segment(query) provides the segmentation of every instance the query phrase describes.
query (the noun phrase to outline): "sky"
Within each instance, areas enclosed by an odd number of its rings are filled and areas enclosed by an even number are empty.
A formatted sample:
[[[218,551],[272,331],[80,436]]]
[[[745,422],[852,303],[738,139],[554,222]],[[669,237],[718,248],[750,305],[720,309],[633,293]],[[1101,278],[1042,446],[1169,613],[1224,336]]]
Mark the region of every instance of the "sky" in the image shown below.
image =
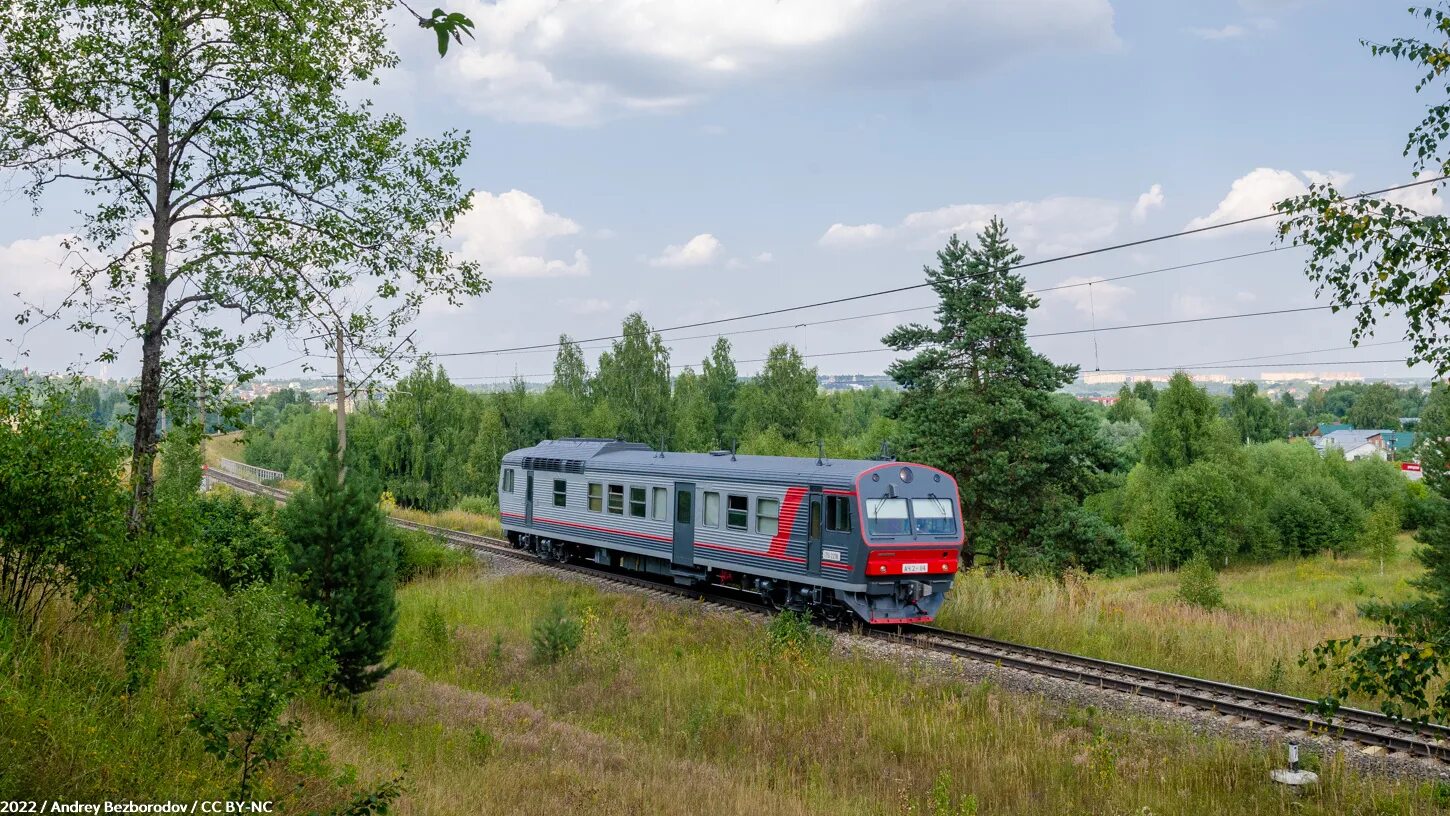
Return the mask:
[[[399,16],[390,34],[402,64],[367,93],[381,109],[401,113],[418,136],[466,128],[473,146],[461,176],[474,195],[447,246],[482,265],[493,289],[458,308],[430,303],[415,326],[418,349],[443,355],[616,334],[625,315],[638,310],[656,328],[693,323],[918,283],[950,234],[973,235],[995,213],[1030,262],[1263,213],[1313,180],[1334,179],[1345,192],[1378,189],[1412,180],[1403,142],[1433,99],[1414,93],[1415,69],[1371,54],[1359,41],[1424,34],[1422,23],[1390,0],[1204,0],[1190,4],[1121,0],[449,0],[476,22],[478,34],[439,59],[431,35]],[[1028,333],[1093,331],[1032,339],[1054,361],[1102,371],[1188,367],[1253,376],[1262,370],[1350,370],[1370,376],[1429,375],[1400,363],[1406,353],[1399,317],[1389,315],[1368,347],[1349,349],[1351,318],[1325,311],[1112,331],[1129,324],[1323,305],[1303,271],[1304,250],[1292,249],[1131,279],[1044,292]],[[138,371],[136,342],[110,367],[92,362],[98,347],[52,324],[24,333],[11,319],[23,300],[52,303],[67,290],[59,239],[78,226],[81,191],[58,189],[35,215],[29,201],[0,185],[0,365],[129,376]],[[698,365],[720,332],[729,334],[742,373],[753,373],[771,345],[792,342],[825,374],[882,372],[894,355],[872,351],[894,325],[930,318],[931,293],[920,290],[664,335],[675,366]],[[1271,249],[1272,225],[1260,223],[1024,269],[1030,288],[1053,287]],[[553,349],[527,353],[439,357],[455,382],[484,384],[550,375]],[[276,378],[302,374],[296,342],[278,341],[246,353]],[[1442,213],[1442,200],[1421,187],[1406,202],[1428,213]],[[604,343],[586,343],[591,366]]]

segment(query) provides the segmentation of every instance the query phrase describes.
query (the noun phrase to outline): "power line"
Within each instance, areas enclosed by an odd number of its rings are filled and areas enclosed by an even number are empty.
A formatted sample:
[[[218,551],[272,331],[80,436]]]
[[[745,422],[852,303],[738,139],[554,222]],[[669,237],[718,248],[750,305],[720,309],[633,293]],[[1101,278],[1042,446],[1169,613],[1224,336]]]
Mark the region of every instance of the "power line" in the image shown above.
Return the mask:
[[[1334,309],[1333,305],[1298,307],[1161,321],[1104,327],[1029,334],[1026,338],[1035,338],[1074,335],[1087,333],[1117,331],[1178,325],[1289,314]],[[906,352],[910,349],[899,350],[885,345],[871,348],[842,351],[801,354],[802,358],[832,357],[885,352]],[[548,378],[553,374],[536,374],[522,375],[512,374],[508,375],[489,375],[451,378],[459,381],[474,380]],[[738,364],[764,362],[769,358],[753,358],[733,361]],[[689,363],[670,365],[671,371],[693,366]],[[1318,353],[1317,351],[1304,351],[1291,354]],[[1267,355],[1272,357],[1286,356],[1290,353],[1283,355]],[[1119,369],[1110,369],[1110,373]]]
[[[1163,241],[1251,223],[1279,216],[1279,211],[1147,238],[1019,264],[1012,269],[1019,270],[1126,249]],[[927,282],[775,309],[743,315],[696,322],[652,330],[650,334],[714,325],[861,300],[930,287],[936,284]],[[481,355],[554,348],[560,343],[554,342],[502,348],[435,354],[437,358]],[[1342,201],[1351,201],[1443,181],[1450,177],[1440,176],[1345,197]],[[629,335],[622,333],[585,339],[575,342],[586,343],[621,339]],[[964,280],[972,276],[965,275],[936,282]]]
[[[1142,277],[1264,255],[1301,247],[1291,246],[1279,246],[1271,248],[1113,276],[1028,290],[1023,293],[1036,295]],[[939,304],[928,304],[797,323],[685,336],[661,338],[670,342],[733,336],[834,324],[851,321],[938,308]],[[559,342],[543,346],[523,348],[516,350],[457,352],[432,355],[435,357],[526,354],[543,352],[559,347]],[[583,345],[597,340],[576,341],[581,350],[608,349],[608,345]],[[662,334],[679,328],[667,328],[651,332]],[[413,355],[414,360],[423,355]]]

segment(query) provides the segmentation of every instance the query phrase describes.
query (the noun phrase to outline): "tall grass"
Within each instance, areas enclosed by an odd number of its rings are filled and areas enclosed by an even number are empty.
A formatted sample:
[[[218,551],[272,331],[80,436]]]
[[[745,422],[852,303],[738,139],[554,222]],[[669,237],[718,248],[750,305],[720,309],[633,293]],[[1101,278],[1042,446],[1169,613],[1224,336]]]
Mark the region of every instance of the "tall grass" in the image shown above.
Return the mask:
[[[1328,555],[1223,571],[1219,577],[1225,607],[1209,611],[1179,601],[1179,577],[1173,573],[1150,573],[1118,580],[1072,577],[1065,581],[975,572],[960,574],[939,617],[940,625],[957,630],[1316,698],[1328,690],[1328,682],[1299,667],[1298,657],[1323,639],[1381,632],[1381,627],[1358,616],[1357,604],[1369,599],[1394,600],[1410,595],[1409,581],[1421,572],[1420,563],[1408,555],[1413,543],[1402,535],[1399,554],[1380,575],[1378,563],[1368,558],[1333,559]]]
[[[1416,813],[1433,811],[1433,790],[1422,785],[1358,777],[1334,760],[1324,763],[1322,784],[1300,796],[1267,781],[1280,757],[1243,745],[1193,735],[1180,726],[1063,707],[980,683],[961,683],[929,670],[852,655],[776,648],[762,625],[531,576],[488,577],[445,576],[412,584],[400,592],[401,617],[392,657],[402,666],[357,712],[314,705],[308,714],[308,735],[339,756],[378,778],[411,767],[409,790],[399,804],[403,814],[501,812],[525,806],[530,813],[785,813],[879,814],[959,812],[1012,813]],[[560,603],[583,625],[582,645],[550,666],[534,660],[529,642],[533,624]]]

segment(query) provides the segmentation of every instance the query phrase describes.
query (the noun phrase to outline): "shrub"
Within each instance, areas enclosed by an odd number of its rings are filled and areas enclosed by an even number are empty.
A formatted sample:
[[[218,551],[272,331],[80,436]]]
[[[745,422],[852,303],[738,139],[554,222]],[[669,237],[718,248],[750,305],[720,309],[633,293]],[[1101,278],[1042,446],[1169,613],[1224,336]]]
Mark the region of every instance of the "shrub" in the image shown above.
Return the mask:
[[[1206,556],[1201,552],[1195,554],[1179,571],[1180,584],[1178,594],[1179,598],[1186,603],[1209,610],[1223,606],[1223,600],[1216,573]]]
[[[790,610],[784,610],[771,618],[766,627],[766,640],[768,648],[773,654],[799,660],[811,659],[820,656],[830,649],[830,637],[824,631],[812,624],[808,614]]]
[[[493,496],[476,496],[470,495],[461,497],[456,509],[470,513],[497,517],[499,513],[497,499]]]
[[[543,617],[534,624],[532,638],[534,656],[539,662],[550,664],[555,663],[576,649],[583,640],[583,625],[569,615],[564,601],[554,601]]]
[[[452,570],[472,566],[475,562],[470,555],[446,544],[442,538],[421,531],[395,530],[398,562],[396,580],[399,585],[415,580],[429,577]]]
[[[207,751],[240,772],[236,798],[246,800],[253,794],[256,773],[263,764],[283,757],[299,727],[295,721],[282,722],[281,716],[295,698],[320,685],[333,670],[322,623],[314,609],[281,588],[255,584],[223,600],[209,618],[201,644],[205,672],[192,706],[190,726],[202,736]]]
[[[439,604],[435,601],[432,605],[425,609],[421,623],[424,640],[439,650],[447,649],[451,641],[452,634]]]
[[[1268,516],[1286,548],[1301,555],[1310,555],[1328,549],[1339,555],[1350,550],[1362,526],[1364,513],[1358,502],[1333,479],[1322,475],[1311,475],[1277,492],[1269,501]]]
[[[204,577],[226,590],[231,591],[255,583],[269,583],[288,571],[286,540],[276,525],[275,512],[269,504],[250,501],[237,494],[204,497],[199,503],[198,510],[200,569]]]
[[[94,429],[87,418],[68,413],[65,400],[59,394],[37,395],[22,388],[0,396],[0,604],[13,614],[22,633],[32,629],[49,600],[67,591],[80,596],[105,587],[125,536],[124,516],[125,498],[118,472],[122,453],[111,434]]]

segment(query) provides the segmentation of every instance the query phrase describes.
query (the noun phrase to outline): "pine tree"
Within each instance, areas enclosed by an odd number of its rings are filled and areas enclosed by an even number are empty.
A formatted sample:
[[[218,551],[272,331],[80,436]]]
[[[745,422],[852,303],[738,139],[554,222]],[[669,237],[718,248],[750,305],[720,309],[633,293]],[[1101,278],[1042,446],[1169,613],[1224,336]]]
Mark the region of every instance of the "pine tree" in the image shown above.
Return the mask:
[[[701,375],[706,396],[713,407],[715,416],[714,443],[717,448],[726,448],[733,441],[736,433],[736,400],[739,388],[738,373],[731,355],[731,346],[727,338],[721,337],[714,344],[709,355],[703,362]]]
[[[380,664],[390,644],[397,617],[394,583],[397,560],[394,541],[377,502],[378,494],[362,471],[350,461],[347,481],[339,485],[335,443],[316,469],[307,489],[295,494],[280,514],[280,523],[288,539],[292,566],[299,579],[299,595],[324,613],[328,638],[337,662],[331,685],[354,695],[366,691],[392,670]]]
[[[1023,258],[1007,238],[1005,225],[995,217],[972,245],[953,236],[938,254],[938,268],[926,267],[926,278],[940,300],[936,312],[937,326],[914,324],[899,327],[883,339],[891,347],[916,354],[893,364],[888,372],[905,389],[897,413],[904,456],[949,471],[959,482],[966,539],[975,546],[962,554],[969,567],[977,550],[991,553],[999,567],[1013,565],[1033,569],[1070,563],[1079,547],[1098,546],[1096,541],[1047,539],[1033,534],[1040,529],[1093,531],[1093,524],[1062,523],[1059,513],[1081,513],[1080,500],[1095,487],[1098,474],[1112,462],[1114,454],[1096,431],[1096,423],[1075,400],[1056,398],[1055,391],[1076,378],[1075,366],[1059,366],[1031,349],[1024,335],[1029,313],[1039,302],[1025,291],[1025,279],[1011,270]]]

